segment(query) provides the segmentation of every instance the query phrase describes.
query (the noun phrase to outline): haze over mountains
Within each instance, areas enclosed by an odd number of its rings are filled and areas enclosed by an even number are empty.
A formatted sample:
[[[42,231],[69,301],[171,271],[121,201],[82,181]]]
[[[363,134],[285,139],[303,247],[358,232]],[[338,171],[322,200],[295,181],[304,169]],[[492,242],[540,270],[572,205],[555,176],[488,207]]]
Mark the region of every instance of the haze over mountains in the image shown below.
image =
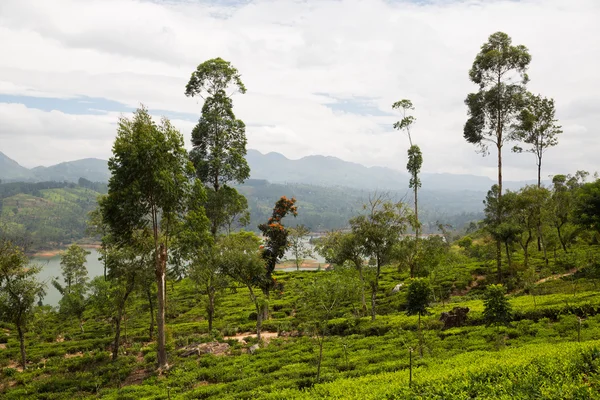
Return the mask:
[[[249,149],[247,159],[250,166],[252,179],[265,179],[272,183],[303,183],[316,185],[346,187],[370,190],[405,190],[408,186],[409,177],[407,173],[383,167],[366,167],[360,164],[345,161],[335,157],[312,155],[295,160],[289,159],[279,153],[274,152],[263,154],[256,150]],[[0,151],[0,180],[5,181],[66,181],[77,182],[80,177],[96,182],[107,182],[110,176],[106,160],[91,158],[65,162],[47,167],[37,167],[30,169],[24,167]],[[469,191],[486,192],[495,182],[486,176],[428,173],[423,173],[421,176],[423,189],[438,191]],[[534,181],[504,181],[504,187],[508,189],[516,189]]]

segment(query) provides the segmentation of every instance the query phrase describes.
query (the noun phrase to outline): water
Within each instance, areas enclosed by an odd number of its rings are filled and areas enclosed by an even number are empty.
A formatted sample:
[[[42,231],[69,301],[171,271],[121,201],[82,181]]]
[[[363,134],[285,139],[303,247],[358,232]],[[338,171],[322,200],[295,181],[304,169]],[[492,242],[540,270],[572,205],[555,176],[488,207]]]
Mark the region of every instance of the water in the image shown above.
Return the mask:
[[[46,291],[47,293],[43,300],[44,304],[53,306],[57,306],[59,301],[62,297],[60,293],[51,283],[52,279],[55,278],[62,284],[63,282],[60,263],[60,255],[49,257],[32,257],[31,262],[42,266],[42,270],[37,276],[38,280],[47,283]],[[88,276],[90,280],[95,277],[103,275],[104,271],[103,264],[98,260],[99,254],[96,249],[86,249],[91,253],[87,256],[86,267],[88,271]]]

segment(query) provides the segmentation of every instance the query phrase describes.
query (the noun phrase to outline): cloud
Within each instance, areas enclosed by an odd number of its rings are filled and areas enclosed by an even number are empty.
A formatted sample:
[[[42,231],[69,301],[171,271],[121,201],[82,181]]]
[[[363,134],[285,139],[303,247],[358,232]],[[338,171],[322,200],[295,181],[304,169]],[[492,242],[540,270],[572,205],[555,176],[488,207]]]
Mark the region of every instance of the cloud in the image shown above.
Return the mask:
[[[497,29],[507,32],[516,44],[526,44],[532,55],[530,90],[556,99],[557,114],[565,130],[558,149],[549,150],[544,166],[548,173],[573,172],[575,168],[596,170],[596,154],[600,147],[597,131],[600,102],[598,97],[600,50],[595,41],[600,37],[600,4],[595,0],[451,1],[435,0],[424,2],[365,0],[308,1],[264,0],[220,3],[200,1],[78,0],[1,0],[0,5],[0,95],[79,99],[83,96],[121,104],[124,112],[143,103],[158,114],[165,114],[178,121],[187,137],[202,104],[183,95],[185,84],[198,63],[219,56],[231,61],[240,71],[249,93],[234,96],[235,113],[246,122],[249,147],[264,151],[279,151],[292,159],[311,154],[331,155],[370,166],[379,165],[405,170],[408,139],[390,127],[400,117],[392,115],[391,103],[407,97],[416,105],[414,137],[424,153],[424,171],[468,173],[495,176],[496,156],[482,157],[461,137],[466,115],[464,96],[477,88],[468,81],[468,71],[481,44]],[[87,156],[107,157],[118,117],[113,108],[104,114],[81,112],[75,116],[57,100],[55,112],[20,97],[21,106],[2,104],[1,150],[19,160],[44,160],[49,163]],[[534,179],[536,166],[530,155],[509,154],[510,146],[505,149],[505,178],[510,179]],[[28,142],[27,153],[17,146],[33,134],[45,143]]]

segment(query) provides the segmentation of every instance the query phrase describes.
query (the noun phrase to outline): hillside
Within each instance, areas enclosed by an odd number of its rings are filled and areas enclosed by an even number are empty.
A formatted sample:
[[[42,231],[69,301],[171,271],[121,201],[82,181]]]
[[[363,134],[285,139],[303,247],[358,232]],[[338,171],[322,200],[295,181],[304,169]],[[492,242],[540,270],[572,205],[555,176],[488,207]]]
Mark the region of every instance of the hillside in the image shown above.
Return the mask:
[[[149,334],[148,303],[141,291],[128,304],[124,318],[125,332],[121,351],[116,361],[111,361],[110,353],[113,331],[103,308],[94,302],[85,312],[83,332],[74,318],[65,318],[47,308],[36,314],[36,323],[27,334],[29,368],[23,373],[17,366],[19,346],[13,326],[4,323],[0,355],[0,393],[4,399],[36,398],[173,399],[325,399],[477,398],[486,399],[537,398],[561,400],[566,398],[595,399],[600,391],[600,296],[595,288],[600,282],[593,266],[582,263],[581,271],[574,275],[550,277],[531,286],[529,294],[516,290],[507,298],[513,309],[514,321],[506,325],[486,327],[480,289],[472,277],[486,272],[487,266],[454,247],[451,252],[462,261],[453,269],[440,271],[439,280],[453,283],[454,295],[444,302],[437,301],[421,319],[424,346],[423,357],[419,356],[418,315],[406,316],[406,287],[396,294],[392,289],[400,282],[408,283],[408,274],[390,266],[383,269],[376,321],[364,316],[353,303],[347,302],[337,308],[324,338],[320,380],[316,382],[319,354],[319,342],[312,332],[302,294],[319,280],[333,273],[305,271],[275,274],[283,289],[271,297],[272,316],[263,324],[263,344],[249,350],[258,341],[252,331],[256,323],[254,310],[246,287],[220,292],[215,330],[209,333],[205,316],[205,297],[190,278],[168,284],[169,302],[167,317],[170,370],[158,373],[155,368],[156,347]],[[457,307],[469,307],[466,322],[456,327],[445,327],[439,316]],[[578,263],[590,248],[584,246],[571,251]],[[566,271],[552,260],[551,268],[560,273]],[[458,295],[465,288],[472,288],[466,295]],[[102,288],[103,277],[93,284]],[[411,373],[409,357],[411,349],[413,367]]]
[[[87,213],[97,206],[96,200],[100,193],[92,189],[70,184],[52,182],[44,184],[0,184],[0,234],[10,237],[26,237],[31,244],[31,249],[53,249],[78,240],[84,237],[87,224]]]
[[[4,154],[5,153],[0,152],[0,180],[4,181],[11,180],[29,180],[33,178],[32,172],[28,169],[22,166]]]

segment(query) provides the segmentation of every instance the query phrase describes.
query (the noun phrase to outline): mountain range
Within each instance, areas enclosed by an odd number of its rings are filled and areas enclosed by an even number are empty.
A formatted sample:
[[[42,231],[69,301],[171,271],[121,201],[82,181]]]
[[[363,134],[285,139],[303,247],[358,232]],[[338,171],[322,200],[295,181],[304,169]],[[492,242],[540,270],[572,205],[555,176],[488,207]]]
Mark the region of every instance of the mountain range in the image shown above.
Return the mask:
[[[409,177],[407,173],[384,167],[366,167],[361,164],[345,161],[335,157],[316,155],[311,155],[295,160],[289,159],[279,153],[272,152],[265,154],[251,148],[247,153],[247,160],[250,166],[252,179],[263,179],[273,183],[299,183],[326,186],[346,187],[367,190],[404,190],[408,188]],[[82,177],[94,182],[107,182],[110,175],[108,169],[106,160],[90,158],[60,163],[49,167],[40,166],[30,169],[23,167],[0,151],[0,180],[5,181],[27,181],[31,182],[50,181],[63,181],[76,182]],[[421,173],[422,188],[438,191],[467,191],[487,192],[496,181],[484,176],[451,174],[447,173]],[[517,189],[534,181],[506,181],[502,183],[506,189]]]

